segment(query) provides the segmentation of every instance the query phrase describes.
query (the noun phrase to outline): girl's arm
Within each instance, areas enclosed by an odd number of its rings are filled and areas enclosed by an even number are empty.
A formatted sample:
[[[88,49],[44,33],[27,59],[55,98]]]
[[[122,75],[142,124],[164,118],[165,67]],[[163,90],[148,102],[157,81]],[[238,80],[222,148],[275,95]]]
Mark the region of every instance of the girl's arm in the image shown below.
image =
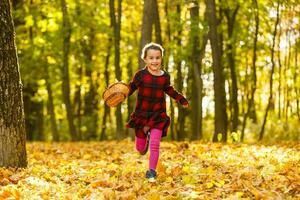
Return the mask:
[[[128,96],[132,95],[135,91],[139,87],[140,83],[141,82],[139,73],[137,72],[134,76],[132,80],[130,81],[128,87],[129,85],[130,92],[129,90]]]
[[[165,92],[167,94],[178,102],[185,107],[188,107],[189,104],[187,100],[183,95],[176,91],[172,85],[170,83],[170,76],[168,76],[167,85],[166,83]]]

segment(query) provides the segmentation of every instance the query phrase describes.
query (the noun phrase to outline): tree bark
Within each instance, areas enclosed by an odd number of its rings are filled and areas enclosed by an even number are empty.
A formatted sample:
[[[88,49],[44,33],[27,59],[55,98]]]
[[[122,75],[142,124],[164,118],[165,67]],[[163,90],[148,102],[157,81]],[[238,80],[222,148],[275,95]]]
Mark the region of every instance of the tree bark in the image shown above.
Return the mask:
[[[285,71],[284,76],[285,74],[285,80],[290,80],[291,78],[287,71],[290,69],[291,69],[291,56],[292,48],[290,34],[290,30],[288,29],[286,34],[287,36],[287,53],[288,51],[287,61],[285,67],[284,66]],[[291,94],[291,89],[290,85],[286,83],[286,91],[285,98],[286,102],[285,115],[285,121],[286,125],[288,123],[289,113],[290,103],[291,97],[290,92]],[[280,42],[279,40],[278,42]]]
[[[107,49],[107,54],[105,59],[105,63],[104,70],[105,68],[104,74],[106,86],[110,85],[109,84],[109,62],[111,54],[111,49],[112,39],[113,38],[109,37],[109,41]],[[111,108],[106,105],[105,104],[104,111],[102,124],[101,126],[100,141],[102,141],[107,138],[106,133],[106,128],[107,118],[109,117],[110,109]]]
[[[222,135],[222,141],[225,142],[227,141],[227,121],[226,104],[225,85],[225,81],[222,63],[221,64],[222,58],[222,47],[220,44],[220,39],[218,35],[218,27],[217,22],[215,0],[206,0],[206,6],[207,11],[209,28],[210,28],[209,33],[209,38],[211,43],[213,63],[214,81],[214,85],[215,107],[215,129],[213,139],[214,143],[218,141],[218,134],[221,133]]]
[[[278,51],[277,56],[278,54],[278,69],[279,67],[278,72],[279,76],[278,85],[278,119],[281,119],[281,95],[282,79],[282,72],[281,74],[282,69],[281,56],[280,51]],[[281,36],[281,27],[279,24],[279,37],[278,35],[279,40],[280,40]],[[277,47],[279,49],[280,49],[280,41],[278,42]]]
[[[295,86],[296,102],[296,113],[298,117],[299,122],[300,121],[300,117],[299,102],[300,97],[299,92],[300,94],[300,89],[299,85],[296,84]],[[299,77],[299,68],[296,68],[295,71],[294,82],[296,83],[300,80]],[[295,52],[295,66],[298,66],[298,50],[297,45],[296,45]],[[299,37],[296,42],[297,43],[295,44],[299,44]]]
[[[174,61],[176,68],[177,73],[176,82],[176,89],[181,92],[183,90],[183,86],[182,63],[182,49],[181,51],[182,45],[182,32],[181,11],[181,6],[179,2],[176,6],[176,15],[175,19],[176,35],[174,38],[175,41],[177,46],[176,51],[175,53],[174,51]],[[186,116],[187,114],[180,104],[181,103],[177,103],[178,112],[178,116],[176,128],[177,135],[177,139],[180,141],[184,140],[186,136],[185,129],[184,130]]]
[[[77,132],[74,123],[74,119],[72,107],[70,97],[70,90],[69,69],[69,61],[68,61],[70,46],[71,28],[66,4],[65,0],[61,0],[61,6],[63,17],[63,24],[62,28],[63,32],[63,85],[62,83],[64,102],[66,107],[67,117],[69,127],[69,131],[72,141],[76,141],[77,139]]]
[[[97,89],[94,82],[92,77],[93,69],[93,63],[92,59],[93,55],[93,50],[95,47],[94,43],[95,35],[95,31],[92,27],[89,31],[89,36],[87,40],[82,40],[81,43],[82,50],[84,57],[85,69],[85,73],[88,78],[89,84],[89,91],[85,94],[84,99],[84,117],[86,124],[85,124],[87,127],[88,133],[84,134],[86,135],[86,139],[91,140],[92,140],[96,139],[97,135],[97,124],[98,116],[97,112],[98,108],[97,103]]]
[[[156,43],[160,44],[161,46],[163,42],[162,41],[161,29],[160,20],[159,11],[158,4],[157,0],[153,0],[154,2],[154,17],[155,33],[155,39]]]
[[[191,110],[192,120],[192,128],[193,126],[192,135],[192,139],[197,140],[202,138],[202,99],[203,81],[201,77],[201,63],[202,59],[198,57],[201,55],[200,50],[200,44],[199,37],[200,33],[199,26],[199,5],[197,1],[193,1],[193,5],[190,9],[191,21],[191,26],[190,39],[192,47],[191,56],[193,76],[193,84],[192,82],[193,87],[192,104],[193,109]]]
[[[253,82],[251,88],[251,93],[250,98],[248,101],[248,105],[246,113],[244,116],[242,129],[241,136],[241,141],[245,140],[244,139],[245,129],[247,123],[247,119],[253,110],[255,114],[255,106],[254,101],[255,97],[255,93],[257,85],[256,65],[257,55],[257,44],[259,28],[259,10],[257,0],[253,0],[255,17],[255,32],[253,44],[253,48],[252,67],[252,76]]]
[[[111,25],[114,31],[114,40],[115,60],[115,68],[116,80],[121,81],[122,74],[120,66],[120,41],[121,37],[120,33],[121,27],[121,17],[122,11],[121,13],[122,0],[118,0],[118,6],[117,15],[116,17],[115,10],[114,0],[109,0],[110,9]],[[117,125],[116,132],[116,138],[119,140],[124,138],[124,132],[122,116],[121,109],[121,105],[118,105],[116,109],[116,121]]]
[[[228,39],[229,41],[227,45],[227,54],[230,71],[231,77],[231,99],[230,103],[232,108],[231,115],[231,132],[237,132],[238,124],[239,109],[238,104],[238,92],[237,79],[234,54],[235,51],[233,43],[234,39],[234,34],[233,36],[234,30],[234,25],[236,17],[239,7],[239,5],[237,5],[233,12],[230,8],[225,9],[225,15],[227,19],[228,33]]]
[[[139,68],[143,68],[144,66],[144,62],[140,57],[143,47],[152,40],[152,27],[154,19],[155,9],[155,0],[144,0],[143,16],[142,23],[141,38],[139,54],[138,59],[139,57]]]
[[[166,33],[165,31],[166,37],[166,43],[169,44],[171,43],[171,29],[169,11],[169,0],[166,0],[164,9],[166,18],[166,29],[165,27]],[[170,101],[170,115],[171,119],[170,130],[170,135],[172,140],[178,139],[177,138],[176,134],[175,136],[174,120],[175,118],[174,105],[173,101]],[[165,52],[163,61],[164,63],[165,70],[168,71],[170,54],[171,54],[171,49],[169,45],[168,44],[165,48]]]
[[[52,136],[53,141],[58,142],[59,140],[59,135],[57,127],[56,118],[54,107],[53,93],[52,90],[51,85],[49,81],[49,78],[46,78],[46,87],[48,95],[48,110],[50,117],[51,130]],[[48,73],[47,71],[46,73]]]
[[[263,139],[265,127],[267,121],[268,113],[270,109],[271,105],[273,102],[273,76],[275,68],[275,64],[274,57],[275,47],[277,31],[277,27],[279,23],[279,16],[280,18],[279,11],[280,5],[278,2],[277,7],[277,14],[274,31],[273,34],[273,39],[271,51],[271,64],[272,64],[270,76],[269,87],[270,93],[266,110],[264,116],[262,127],[259,134],[259,141],[261,141]]]
[[[0,56],[0,133],[0,167],[27,167],[26,142],[26,137],[24,111],[22,96],[22,87],[15,41],[15,32],[11,12],[10,0],[2,0],[0,4]]]
[[[73,108],[77,121],[77,139],[79,140],[86,139],[82,137],[84,136],[83,135],[81,130],[82,122],[82,113],[81,115],[82,107],[82,102],[81,98],[82,90],[82,82],[83,68],[81,64],[79,64],[79,66],[76,72],[79,78],[78,78],[79,83],[76,83],[74,99]],[[86,129],[90,130],[90,127],[91,129],[91,133],[94,127],[91,127],[90,126]]]

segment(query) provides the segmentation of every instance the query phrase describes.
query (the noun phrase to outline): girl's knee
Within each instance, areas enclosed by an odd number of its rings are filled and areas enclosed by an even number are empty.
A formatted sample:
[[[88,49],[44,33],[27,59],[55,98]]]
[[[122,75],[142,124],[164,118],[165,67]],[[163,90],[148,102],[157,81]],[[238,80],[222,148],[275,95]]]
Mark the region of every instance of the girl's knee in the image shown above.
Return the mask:
[[[136,150],[140,152],[144,150],[145,148],[146,142],[146,138],[141,138],[137,137],[135,138],[136,140]]]

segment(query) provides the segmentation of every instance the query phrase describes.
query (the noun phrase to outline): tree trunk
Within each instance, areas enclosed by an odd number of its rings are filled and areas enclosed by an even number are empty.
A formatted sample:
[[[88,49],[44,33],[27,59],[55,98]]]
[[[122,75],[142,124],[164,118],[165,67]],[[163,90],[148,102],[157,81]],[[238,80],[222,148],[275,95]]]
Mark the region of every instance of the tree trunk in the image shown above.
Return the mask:
[[[200,31],[198,26],[199,22],[199,6],[196,0],[195,2],[194,0],[192,8],[190,9],[191,21],[190,43],[191,45],[191,67],[190,71],[192,75],[190,79],[192,83],[192,93],[188,96],[191,96],[191,107],[194,108],[190,111],[191,117],[192,127],[193,127],[192,131],[192,135],[191,139],[195,140],[202,139],[202,120],[203,110],[202,106],[203,92],[203,81],[201,76],[202,72],[202,61],[204,57],[205,53],[205,49],[208,41],[207,29],[205,28],[202,35],[201,46],[200,45],[199,34],[200,36]],[[205,12],[205,20],[207,20],[207,12]]]
[[[152,40],[152,25],[154,20],[155,8],[155,0],[144,0],[143,16],[142,23],[141,38],[139,54],[138,59],[139,57],[139,68],[143,68],[144,66],[144,62],[140,57],[143,47]]]
[[[253,0],[254,5],[255,21],[255,32],[253,44],[253,48],[252,67],[252,76],[253,82],[251,88],[251,94],[250,98],[248,102],[248,105],[246,113],[244,116],[242,129],[241,136],[241,141],[245,140],[244,139],[245,128],[247,123],[247,119],[253,110],[255,114],[255,106],[254,101],[255,97],[255,93],[257,85],[256,65],[257,56],[256,51],[257,53],[257,44],[259,28],[259,10],[257,0]]]
[[[296,84],[295,87],[296,101],[296,113],[298,117],[299,122],[300,120],[300,113],[299,106],[300,108],[299,103],[300,96],[299,92],[300,94],[300,89],[299,85]],[[298,80],[299,82],[299,68],[296,68],[295,71],[294,82],[297,83]],[[295,66],[298,66],[298,50],[297,45],[296,45],[295,52]],[[299,37],[296,42],[297,43],[295,44],[299,44]]]
[[[171,29],[169,11],[169,0],[166,0],[164,9],[166,18],[166,29],[165,27],[166,33],[166,43],[169,44],[171,43]],[[174,119],[175,119],[174,104],[172,100],[170,102],[170,115],[171,119],[170,130],[170,135],[172,140],[178,139],[177,138],[176,134],[175,136]],[[165,52],[163,61],[164,63],[165,70],[168,71],[169,63],[169,58],[171,53],[171,49],[168,44],[168,46],[165,47]],[[168,96],[167,98],[169,98]]]
[[[113,38],[109,37],[109,41],[107,49],[107,54],[105,59],[105,63],[104,70],[105,68],[104,74],[106,86],[110,85],[109,84],[109,65],[110,55],[111,49],[112,39]],[[101,126],[100,141],[102,141],[107,138],[106,133],[106,128],[107,118],[109,117],[110,109],[111,108],[106,105],[105,104],[104,111],[102,124]]]
[[[291,56],[292,48],[290,38],[290,32],[288,28],[287,33],[287,50],[288,54],[287,59],[287,64],[285,66],[285,80],[290,80],[291,78],[289,74],[287,72],[290,68],[291,70],[290,62],[291,64]],[[286,83],[286,92],[285,97],[286,101],[285,118],[285,123],[287,124],[288,122],[289,112],[291,96],[290,93],[291,93],[291,89],[289,85],[289,84]]]
[[[53,94],[50,82],[49,83],[49,78],[46,78],[46,87],[48,95],[48,112],[50,116],[50,120],[51,128],[52,137],[53,141],[58,142],[59,140],[59,135],[57,127],[56,118],[55,114],[54,105]],[[46,73],[48,74],[48,70]]]
[[[161,30],[160,19],[159,14],[159,10],[157,0],[153,0],[154,2],[154,17],[155,33],[155,39],[156,43],[160,44],[161,46],[163,42],[162,41]]]
[[[225,85],[225,81],[222,63],[222,45],[221,47],[218,35],[218,28],[216,15],[216,11],[215,0],[206,0],[207,11],[209,28],[210,28],[209,33],[209,38],[211,43],[213,63],[214,81],[214,85],[215,107],[215,128],[213,140],[214,142],[218,141],[218,134],[221,133],[222,135],[222,141],[225,142],[227,141],[227,121],[226,104]]]
[[[121,17],[122,11],[121,13],[122,0],[118,0],[118,5],[117,18],[115,12],[114,0],[110,0],[109,2],[110,7],[111,25],[113,27],[114,33],[114,39],[115,59],[115,68],[116,80],[121,81],[122,74],[120,64],[120,42],[121,36],[120,38],[121,22]],[[119,140],[123,138],[124,138],[124,132],[122,116],[121,109],[121,105],[118,105],[116,109],[116,121],[117,125],[116,132],[116,138]]]
[[[22,96],[22,86],[15,42],[15,32],[11,12],[10,0],[2,0],[0,4],[0,46],[0,98],[0,167],[27,167],[26,142],[26,137],[24,111]]]
[[[279,76],[278,85],[278,119],[281,119],[281,95],[282,79],[282,74],[281,72],[282,70],[281,55],[279,50],[277,54],[278,56],[278,66],[279,64],[278,69],[279,67],[278,72]],[[281,31],[281,27],[279,24],[279,37],[278,35],[279,40],[277,46],[278,49],[280,49],[280,45]]]
[[[275,25],[273,36],[273,40],[271,52],[271,61],[272,65],[270,77],[269,87],[270,93],[267,106],[264,117],[262,127],[259,134],[259,141],[261,141],[263,139],[265,127],[267,120],[269,110],[273,101],[273,76],[275,68],[275,64],[274,57],[275,47],[277,31],[277,27],[279,23],[279,11],[280,5],[278,2],[277,9],[277,16],[276,20]]]
[[[234,39],[233,37],[234,29],[234,25],[236,17],[239,7],[239,5],[237,5],[233,12],[229,9],[225,9],[225,14],[227,18],[228,32],[228,39],[229,41],[227,45],[227,54],[231,77],[231,99],[230,103],[232,108],[231,115],[231,132],[237,132],[238,124],[239,109],[238,104],[238,92],[237,79],[234,54],[235,51],[233,43]]]
[[[79,78],[79,83],[76,83],[75,93],[74,98],[73,108],[77,121],[77,134],[78,140],[82,140],[83,139],[83,135],[81,130],[82,122],[82,113],[81,115],[82,107],[82,102],[81,98],[82,88],[82,80],[83,68],[81,64],[79,64],[79,66],[77,70],[77,74]],[[93,129],[93,127],[88,126],[90,127],[86,128],[89,130],[91,127],[91,133]]]
[[[174,51],[174,61],[176,68],[177,73],[176,84],[176,89],[181,92],[183,89],[183,84],[182,65],[182,49],[181,51],[182,45],[182,32],[181,11],[181,6],[179,2],[176,6],[176,14],[175,21],[176,31],[176,35],[174,38],[175,41],[177,46],[176,50],[176,54]],[[184,129],[185,125],[185,121],[186,115],[185,111],[180,104],[181,103],[177,103],[178,112],[178,116],[176,128],[177,135],[177,139],[180,141],[184,140],[186,136],[186,134]]]
[[[67,117],[69,127],[69,131],[72,141],[76,141],[77,139],[77,132],[74,123],[74,119],[73,112],[71,104],[70,95],[70,90],[69,69],[69,63],[68,59],[69,55],[70,45],[71,30],[67,8],[65,0],[61,0],[61,6],[63,17],[63,24],[62,28],[63,32],[63,82],[62,86],[63,90],[64,102],[66,107]]]
[[[128,114],[127,117],[127,121],[131,120],[130,119],[130,116],[133,111],[134,107],[134,103],[131,97],[132,97],[131,95],[128,99],[127,97]],[[133,76],[132,63],[132,59],[131,55],[128,59],[127,68],[126,66],[127,70],[127,77],[131,77]],[[129,134],[131,130],[127,128],[125,132],[125,137],[130,137],[128,136],[132,137],[133,135],[134,134]]]
[[[95,32],[93,28],[92,27],[89,31],[89,36],[87,40],[82,40],[81,43],[82,50],[84,55],[85,67],[85,73],[87,78],[88,76],[89,86],[89,91],[85,94],[84,99],[84,118],[86,123],[85,124],[87,127],[88,132],[85,134],[86,139],[91,140],[92,140],[96,139],[97,135],[97,121],[98,117],[97,112],[98,109],[97,104],[97,89],[94,82],[92,77],[93,69],[92,56],[93,58],[93,50],[95,47],[94,42],[95,36]]]

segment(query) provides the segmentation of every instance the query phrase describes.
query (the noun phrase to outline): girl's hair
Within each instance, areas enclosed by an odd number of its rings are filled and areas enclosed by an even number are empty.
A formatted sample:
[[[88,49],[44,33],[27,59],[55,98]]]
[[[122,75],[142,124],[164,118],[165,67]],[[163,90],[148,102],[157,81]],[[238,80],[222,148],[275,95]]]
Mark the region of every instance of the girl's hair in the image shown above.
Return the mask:
[[[143,59],[145,59],[147,55],[147,52],[149,49],[158,50],[161,52],[162,59],[164,55],[164,50],[162,46],[156,43],[155,43],[152,42],[147,44],[143,47],[141,57]]]

